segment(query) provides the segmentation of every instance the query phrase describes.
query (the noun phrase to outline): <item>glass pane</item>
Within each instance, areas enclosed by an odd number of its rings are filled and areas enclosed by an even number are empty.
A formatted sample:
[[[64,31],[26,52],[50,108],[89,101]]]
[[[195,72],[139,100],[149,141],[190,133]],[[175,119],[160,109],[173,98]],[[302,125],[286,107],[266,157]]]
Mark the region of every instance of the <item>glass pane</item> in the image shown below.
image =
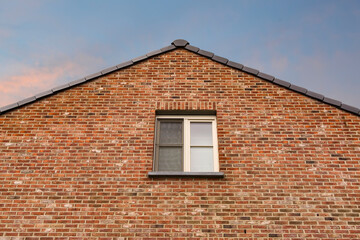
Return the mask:
[[[212,123],[210,122],[191,122],[190,125],[190,136],[191,146],[212,146]]]
[[[160,144],[182,144],[182,122],[160,122]]]
[[[183,171],[182,166],[182,147],[160,147],[159,149],[158,164],[158,170],[161,171]]]
[[[191,147],[190,153],[191,157],[190,163],[192,165],[190,166],[191,172],[213,172],[214,170],[213,155],[213,151],[212,147]]]

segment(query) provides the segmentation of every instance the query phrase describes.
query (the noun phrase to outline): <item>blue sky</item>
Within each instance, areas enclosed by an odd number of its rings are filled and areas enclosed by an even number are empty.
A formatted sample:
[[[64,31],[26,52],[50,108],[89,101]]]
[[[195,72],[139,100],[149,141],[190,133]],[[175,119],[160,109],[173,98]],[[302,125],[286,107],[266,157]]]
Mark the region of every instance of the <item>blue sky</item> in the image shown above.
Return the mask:
[[[174,40],[180,38],[186,39],[193,45],[266,73],[353,106],[360,107],[360,78],[358,72],[360,65],[360,1],[303,0],[299,1],[265,0],[239,0],[235,1],[227,0],[218,1],[204,0],[180,1],[158,0],[99,1],[85,0],[46,0],[0,0],[0,106],[4,106],[49,89],[120,63],[168,45]]]

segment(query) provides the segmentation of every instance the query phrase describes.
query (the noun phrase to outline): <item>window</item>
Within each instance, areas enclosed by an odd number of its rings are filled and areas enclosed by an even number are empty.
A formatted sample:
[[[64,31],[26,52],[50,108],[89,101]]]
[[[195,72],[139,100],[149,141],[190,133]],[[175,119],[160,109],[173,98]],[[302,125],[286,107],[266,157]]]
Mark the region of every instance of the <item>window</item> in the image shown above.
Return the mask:
[[[171,115],[159,115],[156,119],[155,148],[154,165],[154,172],[173,172],[196,173],[206,173],[219,172],[218,153],[217,139],[216,118],[215,116],[194,115],[185,115],[181,116]]]

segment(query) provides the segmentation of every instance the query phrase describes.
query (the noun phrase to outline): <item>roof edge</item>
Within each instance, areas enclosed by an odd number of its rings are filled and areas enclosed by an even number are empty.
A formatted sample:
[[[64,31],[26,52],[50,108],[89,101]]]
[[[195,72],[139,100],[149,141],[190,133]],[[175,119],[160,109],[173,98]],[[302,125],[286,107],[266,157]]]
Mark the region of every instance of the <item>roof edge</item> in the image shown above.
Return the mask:
[[[155,56],[171,51],[175,49],[182,48],[207,58],[224,65],[247,73],[255,76],[259,78],[311,98],[353,114],[360,116],[360,109],[356,107],[345,104],[339,101],[308,90],[285,81],[276,78],[268,74],[259,71],[259,70],[248,67],[236,62],[230,61],[228,59],[218,56],[211,52],[203,50],[197,47],[193,46],[187,41],[183,39],[177,39],[172,42],[171,45],[165,47],[148,53],[142,56],[137,57],[133,59],[105,69],[82,78],[54,88],[36,95],[8,105],[4,106],[0,108],[0,116],[4,113],[15,109],[34,102],[38,100],[55,94],[73,87],[93,80],[118,70],[124,69]]]

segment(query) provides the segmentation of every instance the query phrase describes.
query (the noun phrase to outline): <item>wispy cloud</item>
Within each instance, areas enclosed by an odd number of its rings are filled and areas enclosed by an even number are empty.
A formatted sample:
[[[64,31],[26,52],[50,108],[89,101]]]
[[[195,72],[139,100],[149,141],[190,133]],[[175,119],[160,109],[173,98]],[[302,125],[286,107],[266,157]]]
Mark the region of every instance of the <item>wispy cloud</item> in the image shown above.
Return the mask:
[[[285,71],[288,67],[289,63],[288,58],[285,56],[279,56],[271,59],[271,66],[274,71],[274,72],[281,73]]]
[[[63,59],[59,57],[58,61],[49,61],[49,63],[45,65],[26,65],[19,63],[17,68],[13,69],[17,73],[5,76],[0,76],[0,106],[4,106],[46,90],[69,81],[86,75],[91,73],[103,63],[103,60],[92,56],[88,56],[79,54],[72,59]]]

